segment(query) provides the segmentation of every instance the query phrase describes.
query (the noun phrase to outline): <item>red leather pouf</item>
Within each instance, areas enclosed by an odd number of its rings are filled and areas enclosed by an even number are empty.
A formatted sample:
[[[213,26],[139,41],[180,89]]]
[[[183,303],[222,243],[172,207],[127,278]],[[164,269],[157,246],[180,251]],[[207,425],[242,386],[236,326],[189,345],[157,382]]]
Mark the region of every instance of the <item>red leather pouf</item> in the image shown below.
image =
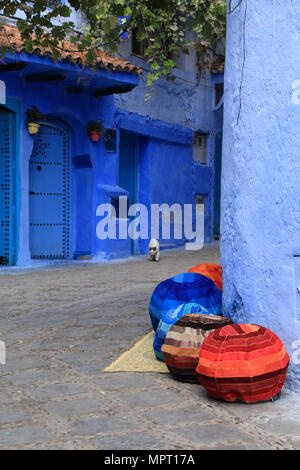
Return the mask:
[[[203,342],[200,350],[199,361],[196,371],[199,381],[214,398],[221,399],[232,402],[238,400],[248,403],[252,403],[271,399],[279,393],[284,385],[289,363],[289,357],[285,348],[279,337],[271,331],[261,326],[248,324],[232,324],[216,330],[209,334]]]
[[[221,291],[222,291],[222,270],[221,266],[216,264],[210,263],[203,263],[199,265],[189,269],[188,272],[193,273],[198,273],[212,280]]]

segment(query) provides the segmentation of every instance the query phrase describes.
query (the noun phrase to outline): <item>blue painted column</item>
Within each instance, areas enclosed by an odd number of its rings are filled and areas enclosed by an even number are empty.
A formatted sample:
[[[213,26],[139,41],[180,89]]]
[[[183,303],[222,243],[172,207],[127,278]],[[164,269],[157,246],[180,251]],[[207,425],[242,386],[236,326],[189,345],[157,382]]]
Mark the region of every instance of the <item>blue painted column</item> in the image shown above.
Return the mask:
[[[296,290],[300,283],[300,261],[295,256],[300,254],[300,64],[300,5],[298,0],[242,0],[240,5],[234,10],[240,1],[232,0],[231,5],[233,12],[228,14],[228,28],[225,85],[224,126],[222,176],[221,255],[224,274],[224,313],[230,315],[235,321],[257,323],[270,328],[281,337],[291,356],[291,364],[288,376],[289,384],[300,389],[300,294]]]

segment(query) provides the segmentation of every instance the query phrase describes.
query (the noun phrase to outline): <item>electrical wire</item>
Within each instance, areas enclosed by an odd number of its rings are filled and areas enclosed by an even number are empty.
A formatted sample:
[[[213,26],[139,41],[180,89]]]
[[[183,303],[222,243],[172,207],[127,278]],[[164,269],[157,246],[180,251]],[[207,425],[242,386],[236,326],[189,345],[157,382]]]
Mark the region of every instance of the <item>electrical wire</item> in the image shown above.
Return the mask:
[[[241,116],[242,100],[242,92],[244,77],[244,73],[246,57],[246,22],[247,18],[248,0],[245,0],[245,9],[243,25],[243,57],[242,70],[240,86],[239,91],[239,108],[237,120],[237,125],[239,124],[240,114]]]
[[[242,4],[243,0],[239,0],[238,4],[235,7],[231,8],[231,4],[232,0],[229,0],[229,5],[228,14],[232,14],[235,10],[237,10],[238,7]]]

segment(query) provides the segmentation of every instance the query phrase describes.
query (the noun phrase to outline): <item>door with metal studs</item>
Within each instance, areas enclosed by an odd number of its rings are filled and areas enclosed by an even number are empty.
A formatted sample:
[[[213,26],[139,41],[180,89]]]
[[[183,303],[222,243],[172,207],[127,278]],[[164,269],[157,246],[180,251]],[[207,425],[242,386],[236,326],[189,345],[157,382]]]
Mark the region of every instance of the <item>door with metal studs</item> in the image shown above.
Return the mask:
[[[14,251],[15,247],[15,173],[16,169],[15,160],[15,114],[4,107],[0,106],[0,265],[13,265],[15,261],[15,255]]]
[[[35,138],[30,160],[29,179],[30,247],[31,257],[39,259],[67,259],[70,255],[70,168],[71,134],[69,126],[61,120],[52,120],[40,125],[39,131]]]

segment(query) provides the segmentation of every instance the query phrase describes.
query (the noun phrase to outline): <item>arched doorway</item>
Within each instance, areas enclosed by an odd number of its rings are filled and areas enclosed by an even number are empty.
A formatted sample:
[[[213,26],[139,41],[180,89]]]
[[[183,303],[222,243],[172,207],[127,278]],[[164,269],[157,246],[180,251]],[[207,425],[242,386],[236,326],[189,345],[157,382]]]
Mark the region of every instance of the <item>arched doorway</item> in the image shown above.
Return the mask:
[[[71,129],[64,121],[56,119],[49,119],[41,125],[38,133],[35,137],[30,161],[29,178],[29,194],[30,250],[32,258],[43,259],[68,259],[70,255],[70,167],[71,145]]]

